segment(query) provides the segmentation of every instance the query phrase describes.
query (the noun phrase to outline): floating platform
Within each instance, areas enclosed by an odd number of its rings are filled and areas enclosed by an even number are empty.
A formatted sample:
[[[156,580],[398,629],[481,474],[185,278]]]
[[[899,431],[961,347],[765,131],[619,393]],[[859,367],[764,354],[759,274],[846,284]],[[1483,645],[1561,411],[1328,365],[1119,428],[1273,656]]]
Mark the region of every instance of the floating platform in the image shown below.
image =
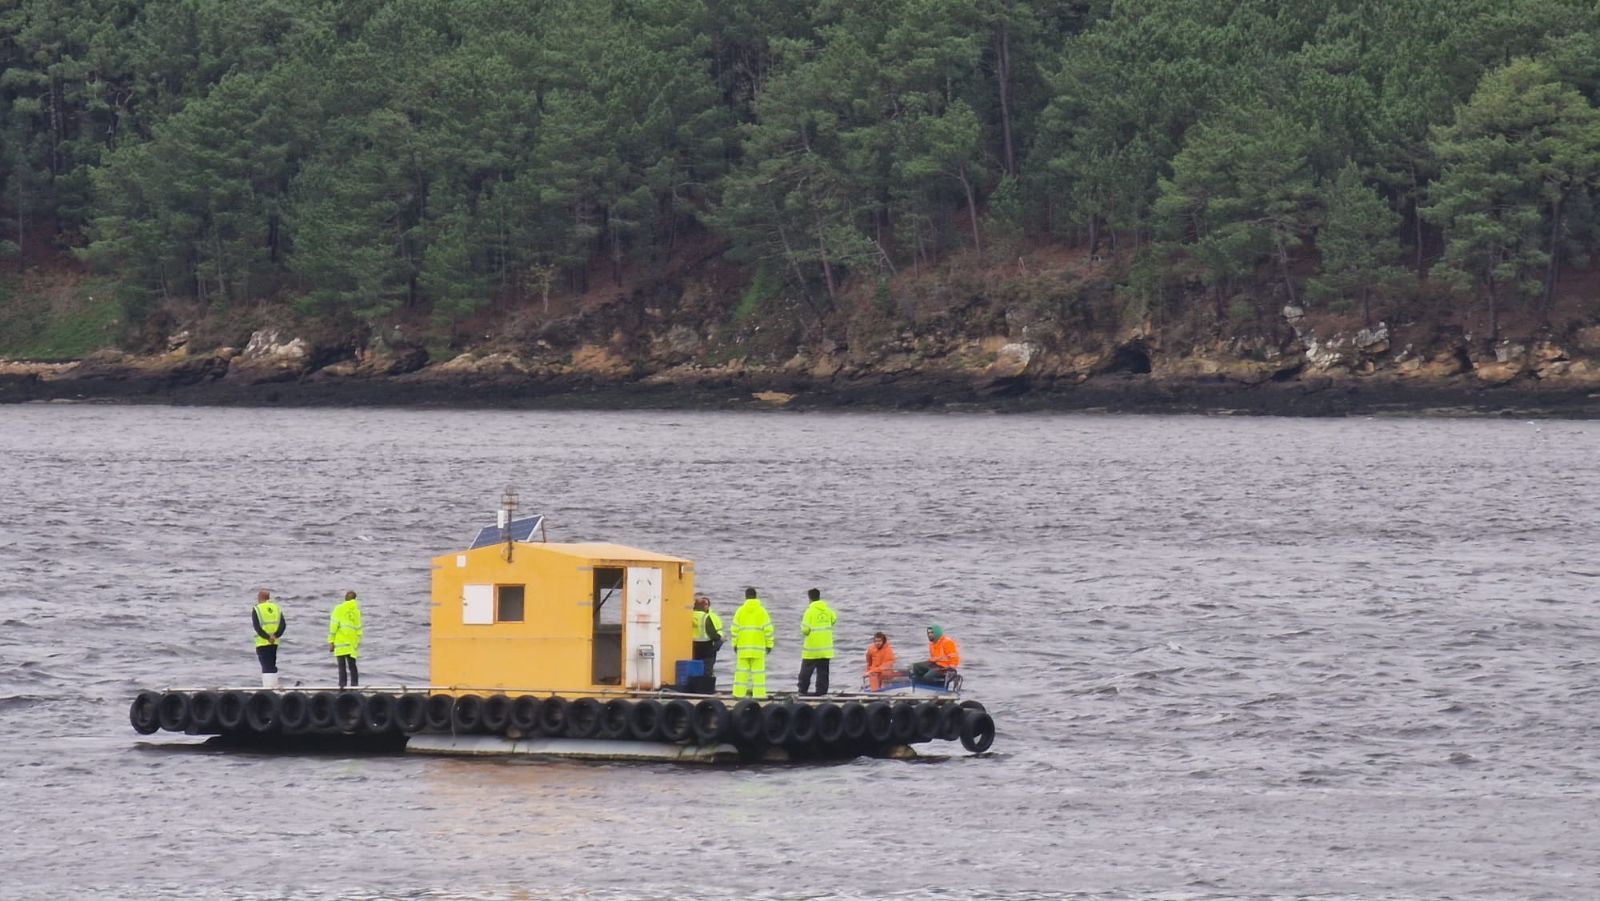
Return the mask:
[[[993,720],[979,702],[949,697],[850,695],[737,699],[726,696],[628,692],[597,696],[497,692],[485,695],[463,690],[398,686],[349,690],[309,687],[280,690],[233,688],[142,691],[131,701],[129,722],[139,734],[168,733],[217,737],[222,745],[289,750],[406,751],[464,756],[531,755],[614,760],[656,760],[708,763],[916,756],[913,745],[938,741],[959,742],[970,754],[986,752],[996,737]]]

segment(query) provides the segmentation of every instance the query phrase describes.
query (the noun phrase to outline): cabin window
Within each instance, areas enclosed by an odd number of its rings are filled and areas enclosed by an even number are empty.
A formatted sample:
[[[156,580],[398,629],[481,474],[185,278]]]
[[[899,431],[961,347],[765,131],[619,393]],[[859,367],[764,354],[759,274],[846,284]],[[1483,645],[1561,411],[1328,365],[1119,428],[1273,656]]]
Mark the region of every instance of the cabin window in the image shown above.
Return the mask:
[[[593,570],[592,678],[595,685],[621,685],[622,667],[622,624],[623,592],[625,570],[621,568],[597,567]]]
[[[498,585],[497,589],[496,606],[496,622],[524,622],[525,585]]]

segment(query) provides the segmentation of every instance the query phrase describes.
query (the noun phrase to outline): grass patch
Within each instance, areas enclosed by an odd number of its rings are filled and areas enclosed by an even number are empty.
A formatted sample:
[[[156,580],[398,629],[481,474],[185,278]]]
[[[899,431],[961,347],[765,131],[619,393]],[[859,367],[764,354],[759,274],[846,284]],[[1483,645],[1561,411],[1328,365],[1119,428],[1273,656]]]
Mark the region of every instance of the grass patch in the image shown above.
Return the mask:
[[[753,316],[777,297],[782,288],[782,280],[772,273],[764,261],[757,268],[749,284],[741,296],[734,313],[735,321],[745,321]]]
[[[32,291],[17,276],[0,276],[0,358],[53,361],[80,359],[98,350],[115,346],[123,328],[122,311],[112,282],[101,279],[88,279],[69,286],[58,286],[47,292]]]

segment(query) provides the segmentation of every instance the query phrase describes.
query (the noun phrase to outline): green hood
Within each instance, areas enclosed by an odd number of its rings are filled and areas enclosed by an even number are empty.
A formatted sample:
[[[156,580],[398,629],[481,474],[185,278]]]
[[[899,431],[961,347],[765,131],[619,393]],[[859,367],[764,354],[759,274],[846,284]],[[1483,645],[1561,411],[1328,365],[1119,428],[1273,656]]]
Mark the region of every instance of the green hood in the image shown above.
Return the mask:
[[[941,626],[935,624],[928,627],[928,630],[932,633],[933,639],[936,641],[943,637],[944,631]]]

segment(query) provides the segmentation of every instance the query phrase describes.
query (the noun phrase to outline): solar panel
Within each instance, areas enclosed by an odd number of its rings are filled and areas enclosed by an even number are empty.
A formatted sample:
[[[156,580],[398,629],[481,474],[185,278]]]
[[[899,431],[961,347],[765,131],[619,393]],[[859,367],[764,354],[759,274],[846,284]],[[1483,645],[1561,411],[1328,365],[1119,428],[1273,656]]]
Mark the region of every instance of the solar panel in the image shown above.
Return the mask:
[[[529,542],[542,526],[543,515],[538,515],[514,520],[509,525],[511,540],[518,542]],[[471,546],[474,549],[503,542],[506,538],[498,525],[481,528]]]

